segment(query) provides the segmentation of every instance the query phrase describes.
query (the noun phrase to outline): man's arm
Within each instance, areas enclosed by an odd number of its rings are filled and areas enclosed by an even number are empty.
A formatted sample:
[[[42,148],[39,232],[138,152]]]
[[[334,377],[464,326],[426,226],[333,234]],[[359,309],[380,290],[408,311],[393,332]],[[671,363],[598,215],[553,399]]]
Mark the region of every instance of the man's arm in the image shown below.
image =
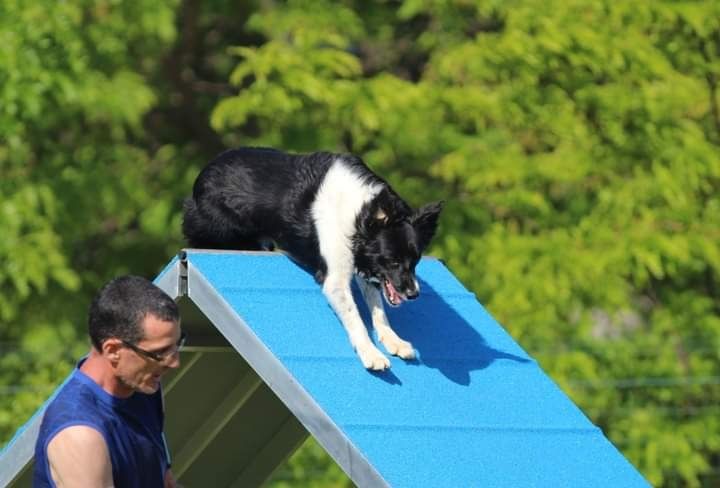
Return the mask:
[[[182,488],[178,485],[170,468],[168,468],[165,474],[164,483],[164,488]]]
[[[51,475],[58,488],[73,488],[77,487],[100,488],[113,487],[112,468],[107,445],[102,435],[94,428],[82,425],[64,428],[48,444],[47,452]]]

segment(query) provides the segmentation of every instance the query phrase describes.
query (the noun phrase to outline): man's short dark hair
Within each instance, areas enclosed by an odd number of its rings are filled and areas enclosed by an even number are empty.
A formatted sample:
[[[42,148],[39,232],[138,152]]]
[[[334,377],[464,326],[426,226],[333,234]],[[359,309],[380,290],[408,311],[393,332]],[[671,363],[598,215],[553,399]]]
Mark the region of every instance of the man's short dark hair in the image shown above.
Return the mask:
[[[176,303],[166,293],[151,282],[144,278],[136,276],[123,276],[114,279],[107,283],[97,294],[90,305],[88,317],[88,325],[89,333],[93,346],[100,352],[104,341],[110,338],[118,338],[135,344],[144,338],[144,331],[141,324],[148,314],[164,321],[179,322],[179,311]]]

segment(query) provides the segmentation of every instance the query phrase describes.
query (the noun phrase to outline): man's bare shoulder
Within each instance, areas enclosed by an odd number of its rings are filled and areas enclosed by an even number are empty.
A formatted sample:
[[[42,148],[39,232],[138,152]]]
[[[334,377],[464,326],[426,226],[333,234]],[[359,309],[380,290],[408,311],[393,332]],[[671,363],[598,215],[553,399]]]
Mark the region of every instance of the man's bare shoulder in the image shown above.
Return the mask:
[[[55,435],[49,443],[47,451],[51,474],[58,486],[67,487],[83,486],[102,487],[112,486],[112,469],[107,445],[103,436],[99,431],[92,427],[84,425],[73,425],[63,429]]]
[[[72,425],[61,430],[53,437],[49,444],[58,443],[67,443],[71,445],[77,444],[77,448],[87,448],[88,446],[96,448],[101,447],[107,450],[105,440],[102,434],[94,427],[86,425]]]

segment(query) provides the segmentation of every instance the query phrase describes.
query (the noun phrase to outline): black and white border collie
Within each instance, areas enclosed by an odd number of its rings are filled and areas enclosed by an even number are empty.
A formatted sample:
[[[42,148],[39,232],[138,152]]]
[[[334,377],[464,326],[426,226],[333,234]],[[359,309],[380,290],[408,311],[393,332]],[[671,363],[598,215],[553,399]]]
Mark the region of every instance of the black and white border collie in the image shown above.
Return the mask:
[[[299,264],[314,274],[328,301],[346,329],[350,341],[365,368],[384,371],[391,363],[375,346],[369,337],[351,293],[351,281],[354,275],[371,312],[372,322],[380,341],[389,353],[408,360],[416,357],[412,345],[399,337],[390,326],[383,308],[381,294],[392,307],[417,297],[420,290],[415,275],[415,267],[435,232],[443,202],[431,203],[415,211],[399,197],[387,183],[375,174],[357,156],[322,152],[300,155],[262,148],[242,148],[227,151],[219,155],[202,170],[194,184],[192,197],[185,200],[183,231],[190,246],[195,248],[257,250],[279,248]]]

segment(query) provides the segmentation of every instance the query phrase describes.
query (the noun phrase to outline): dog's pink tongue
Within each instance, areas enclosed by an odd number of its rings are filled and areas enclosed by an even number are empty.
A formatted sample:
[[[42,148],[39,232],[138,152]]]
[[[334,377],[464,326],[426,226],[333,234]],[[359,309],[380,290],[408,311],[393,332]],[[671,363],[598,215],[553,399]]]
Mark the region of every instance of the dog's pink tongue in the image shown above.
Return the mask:
[[[402,299],[400,295],[394,287],[392,283],[389,280],[385,283],[387,283],[387,288],[389,292],[390,297],[389,295],[390,300],[393,304],[397,304],[401,303]]]

